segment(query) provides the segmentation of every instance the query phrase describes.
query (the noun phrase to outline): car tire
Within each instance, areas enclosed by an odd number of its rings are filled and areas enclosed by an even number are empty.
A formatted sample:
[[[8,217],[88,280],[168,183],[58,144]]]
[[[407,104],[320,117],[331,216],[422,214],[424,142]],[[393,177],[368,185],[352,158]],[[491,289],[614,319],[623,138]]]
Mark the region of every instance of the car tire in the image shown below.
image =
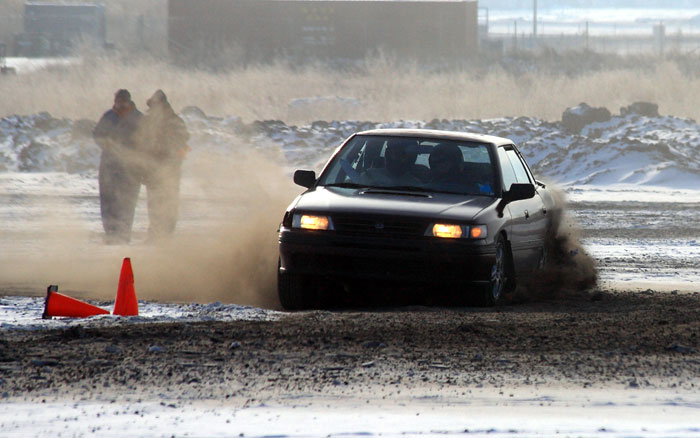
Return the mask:
[[[515,273],[515,269],[512,254],[512,249],[509,241],[504,239],[506,251],[506,281],[504,290],[502,294],[506,295],[511,293],[515,291],[517,284],[517,279]]]
[[[278,298],[283,309],[288,310],[302,310],[308,308],[309,303],[307,297],[308,294],[305,289],[307,282],[304,276],[293,274],[281,274],[278,267]]]
[[[543,270],[547,267],[548,261],[548,254],[547,245],[543,245],[541,254],[540,259],[538,263],[538,270],[542,271]]]
[[[496,305],[501,297],[507,290],[508,284],[512,283],[510,276],[510,252],[503,236],[499,235],[496,240],[495,244],[496,254],[496,261],[492,267],[490,277],[488,282],[482,289],[479,294],[477,304],[482,307],[491,307]]]

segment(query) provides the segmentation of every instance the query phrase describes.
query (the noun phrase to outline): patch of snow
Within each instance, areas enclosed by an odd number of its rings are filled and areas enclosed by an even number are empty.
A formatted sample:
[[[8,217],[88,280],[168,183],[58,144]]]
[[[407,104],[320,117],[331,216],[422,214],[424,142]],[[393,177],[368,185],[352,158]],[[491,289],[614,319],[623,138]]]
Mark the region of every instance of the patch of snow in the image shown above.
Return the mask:
[[[693,239],[684,240],[680,239],[597,239],[584,239],[582,243],[586,249],[595,259],[603,262],[606,268],[598,270],[600,278],[603,282],[608,282],[617,284],[632,283],[647,283],[649,288],[653,284],[668,282],[672,283],[675,288],[698,291],[700,282],[700,272],[697,268],[697,262],[692,262],[700,260],[700,241]]]
[[[315,96],[311,97],[297,98],[290,100],[289,105],[292,108],[304,108],[322,104],[336,104],[346,106],[363,106],[362,102],[358,99],[338,96]]]
[[[621,184],[610,185],[597,185],[593,184],[581,185],[566,185],[564,190],[567,196],[568,201],[573,202],[638,202],[661,203],[671,202],[678,203],[700,203],[700,185],[693,189],[679,189],[663,187],[646,186],[642,187],[631,184]]]
[[[98,192],[97,173],[93,171],[77,174],[70,174],[62,172],[40,172],[35,173],[17,172],[0,172],[0,195],[45,196],[96,196]]]
[[[7,67],[14,68],[17,74],[24,74],[46,69],[47,68],[59,66],[63,67],[82,63],[82,59],[77,57],[49,57],[41,58],[19,57],[5,57]]]
[[[223,304],[219,302],[204,304],[191,303],[187,304],[163,303],[139,301],[139,315],[126,317],[110,315],[98,315],[86,318],[64,318],[42,319],[45,298],[33,297],[9,296],[0,298],[0,330],[28,330],[51,329],[80,325],[85,327],[106,326],[137,323],[170,322],[222,321],[241,320],[274,320],[280,317],[283,313],[249,306],[242,306],[234,304]],[[90,303],[111,311],[114,302]]]
[[[471,390],[469,395],[459,399],[440,396],[405,397],[395,400],[364,400],[372,397],[316,397],[314,401],[294,398],[270,403],[241,407],[235,402],[170,400],[164,396],[154,401],[116,400],[93,401],[45,402],[37,412],[37,405],[24,402],[0,403],[0,427],[5,437],[54,436],[147,437],[191,436],[300,437],[327,437],[331,436],[362,437],[370,436],[395,437],[415,436],[428,437],[494,437],[499,438],[579,436],[619,438],[631,436],[645,438],[672,436],[680,438],[696,437],[700,430],[696,417],[700,404],[697,394],[664,392],[579,389],[567,392],[554,388],[528,392],[516,390],[510,397],[497,390]]]

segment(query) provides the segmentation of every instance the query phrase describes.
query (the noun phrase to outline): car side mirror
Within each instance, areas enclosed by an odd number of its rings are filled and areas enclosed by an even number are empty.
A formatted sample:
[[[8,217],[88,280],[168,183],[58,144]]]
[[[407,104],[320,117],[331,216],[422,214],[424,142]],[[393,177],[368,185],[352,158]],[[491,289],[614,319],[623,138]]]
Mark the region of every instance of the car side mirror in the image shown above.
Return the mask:
[[[296,170],[294,174],[294,183],[303,187],[309,188],[313,186],[316,181],[316,176],[314,171],[308,170]]]
[[[515,201],[529,199],[535,196],[535,189],[534,185],[525,183],[515,183],[511,185],[510,190],[504,193],[503,198],[507,203]]]

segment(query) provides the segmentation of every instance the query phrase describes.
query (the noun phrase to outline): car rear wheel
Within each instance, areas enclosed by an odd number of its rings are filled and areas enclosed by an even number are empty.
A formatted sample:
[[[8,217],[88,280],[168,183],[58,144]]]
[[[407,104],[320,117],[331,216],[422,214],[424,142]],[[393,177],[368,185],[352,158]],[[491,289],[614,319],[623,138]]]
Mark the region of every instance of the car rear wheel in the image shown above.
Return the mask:
[[[490,307],[496,305],[512,279],[509,278],[510,254],[504,238],[502,235],[497,238],[495,246],[496,248],[496,256],[494,264],[492,267],[489,282],[482,288],[478,301],[478,305],[486,307]]]

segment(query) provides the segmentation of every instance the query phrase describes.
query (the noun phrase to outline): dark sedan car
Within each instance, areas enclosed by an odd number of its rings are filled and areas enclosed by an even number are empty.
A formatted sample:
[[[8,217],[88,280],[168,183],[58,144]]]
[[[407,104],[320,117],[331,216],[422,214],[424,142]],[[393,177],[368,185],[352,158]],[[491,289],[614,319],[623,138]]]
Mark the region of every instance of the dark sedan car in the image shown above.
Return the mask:
[[[514,288],[516,278],[535,272],[544,266],[546,255],[545,242],[551,223],[547,214],[554,206],[554,199],[543,183],[536,181],[521,154],[510,140],[493,136],[430,130],[381,129],[357,133],[348,138],[333,154],[318,178],[313,171],[296,170],[293,181],[309,189],[296,198],[287,209],[279,230],[279,257],[278,291],[282,306],[287,309],[302,309],[314,306],[319,293],[330,293],[328,285],[341,285],[343,290],[366,290],[381,281],[423,286],[427,294],[433,285],[448,287],[484,306],[495,305],[503,293]]]

